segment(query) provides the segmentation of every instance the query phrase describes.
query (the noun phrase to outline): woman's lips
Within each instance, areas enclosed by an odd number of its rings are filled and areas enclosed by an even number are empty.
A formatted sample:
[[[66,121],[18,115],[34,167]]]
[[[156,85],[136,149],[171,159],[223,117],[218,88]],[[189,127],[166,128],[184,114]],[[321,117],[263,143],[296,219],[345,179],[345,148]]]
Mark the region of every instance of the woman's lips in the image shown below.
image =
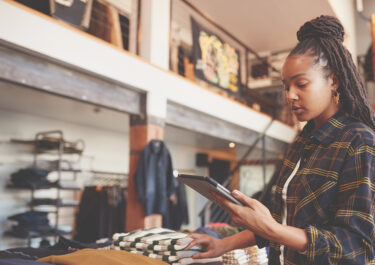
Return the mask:
[[[292,111],[295,115],[299,115],[303,113],[304,110],[303,107],[292,106]]]

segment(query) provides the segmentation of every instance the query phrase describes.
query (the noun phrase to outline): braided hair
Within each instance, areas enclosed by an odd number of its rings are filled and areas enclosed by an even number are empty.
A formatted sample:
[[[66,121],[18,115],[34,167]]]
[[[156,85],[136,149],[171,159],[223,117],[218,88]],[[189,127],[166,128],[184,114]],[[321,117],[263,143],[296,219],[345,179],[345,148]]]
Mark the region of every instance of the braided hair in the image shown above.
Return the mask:
[[[338,92],[340,93],[340,101],[342,105],[342,109],[347,113],[353,117],[364,123],[375,131],[375,121],[373,111],[366,97],[367,93],[351,55],[349,51],[344,47],[342,43],[344,39],[344,29],[339,20],[334,17],[323,15],[307,22],[301,27],[297,33],[298,43],[288,56],[306,54],[310,56],[316,57],[315,63],[324,61],[327,62],[322,68],[328,76],[333,73],[337,78],[339,82]]]

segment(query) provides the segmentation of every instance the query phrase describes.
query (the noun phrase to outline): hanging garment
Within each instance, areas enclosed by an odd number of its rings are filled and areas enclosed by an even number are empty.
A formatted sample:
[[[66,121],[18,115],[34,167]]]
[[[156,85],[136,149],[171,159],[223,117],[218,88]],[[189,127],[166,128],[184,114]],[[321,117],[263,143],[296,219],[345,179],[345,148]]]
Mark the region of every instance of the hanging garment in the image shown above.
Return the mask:
[[[168,228],[175,230],[179,230],[180,229],[182,224],[188,224],[189,222],[189,218],[187,204],[185,185],[182,183],[178,181],[175,182],[176,186],[176,189],[177,203],[171,202],[173,201],[169,201],[168,213],[169,219],[169,224]]]
[[[163,227],[169,227],[169,219],[167,213],[167,208],[168,198],[175,193],[175,179],[173,175],[173,169],[170,154],[164,142],[157,140],[152,140],[145,148],[140,158],[137,169],[134,176],[136,189],[139,201],[144,205],[146,215],[157,214],[163,214]]]
[[[124,189],[119,186],[111,186],[98,188],[95,186],[85,187],[80,202],[79,210],[76,221],[76,234],[74,238],[75,240],[86,243],[91,243],[101,238],[110,237],[117,232],[123,232],[125,229],[125,222],[126,202],[124,194]]]

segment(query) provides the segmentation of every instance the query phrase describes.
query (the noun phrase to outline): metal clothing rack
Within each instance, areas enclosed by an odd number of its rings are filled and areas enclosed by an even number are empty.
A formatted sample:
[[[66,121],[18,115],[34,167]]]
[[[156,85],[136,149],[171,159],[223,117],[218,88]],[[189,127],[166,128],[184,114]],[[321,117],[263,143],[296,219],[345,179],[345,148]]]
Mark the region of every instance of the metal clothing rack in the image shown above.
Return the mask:
[[[53,207],[55,209],[47,212],[55,214],[53,229],[51,232],[44,234],[32,233],[26,238],[28,246],[31,246],[31,238],[40,238],[53,237],[56,243],[58,235],[67,233],[70,234],[71,232],[60,231],[59,220],[59,214],[60,208],[73,207],[77,207],[79,202],[71,201],[64,201],[61,197],[61,190],[67,190],[75,192],[81,188],[74,184],[81,170],[76,168],[67,168],[62,167],[62,162],[73,162],[79,164],[81,159],[82,154],[85,147],[84,141],[80,139],[74,142],[65,140],[63,132],[59,130],[40,132],[36,134],[34,140],[29,140],[11,139],[11,143],[28,144],[33,146],[33,160],[32,167],[36,169],[43,169],[50,172],[56,172],[57,176],[56,180],[52,186],[42,186],[34,188],[29,188],[31,191],[31,200],[29,203],[29,209],[33,211],[37,208],[43,206]],[[51,189],[56,188],[56,198],[44,198],[45,202],[39,198],[36,198],[35,194],[36,190],[45,189]],[[72,184],[68,185],[64,184],[63,172],[69,172],[73,174]],[[50,160],[43,160],[47,154],[49,158],[53,157],[55,160],[51,163],[52,167],[46,169],[46,168],[41,167],[41,162],[52,161]],[[63,160],[63,157],[67,154],[71,155],[68,160]],[[18,187],[10,185],[9,188],[16,188]],[[76,156],[74,160],[72,156]]]

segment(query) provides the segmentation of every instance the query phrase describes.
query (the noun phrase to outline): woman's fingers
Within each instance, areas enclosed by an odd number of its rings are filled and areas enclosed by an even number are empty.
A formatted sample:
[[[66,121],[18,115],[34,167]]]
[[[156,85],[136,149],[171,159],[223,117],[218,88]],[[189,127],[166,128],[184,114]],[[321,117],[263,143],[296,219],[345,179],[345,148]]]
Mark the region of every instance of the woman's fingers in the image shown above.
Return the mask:
[[[248,206],[252,208],[254,208],[255,204],[256,204],[257,200],[254,199],[247,196],[241,192],[237,190],[233,190],[232,193],[233,196],[241,202]]]
[[[233,203],[223,196],[220,195],[214,192],[211,192],[212,197],[215,203],[217,204],[223,208],[227,211],[232,211],[232,207],[236,204]]]
[[[193,259],[197,259],[210,258],[215,256],[214,253],[213,249],[212,251],[210,251],[198,253],[192,256]]]
[[[185,248],[185,250],[187,250],[196,245],[204,244],[208,244],[209,242],[209,238],[207,236],[200,234],[189,234],[188,237],[195,239],[189,243]]]

